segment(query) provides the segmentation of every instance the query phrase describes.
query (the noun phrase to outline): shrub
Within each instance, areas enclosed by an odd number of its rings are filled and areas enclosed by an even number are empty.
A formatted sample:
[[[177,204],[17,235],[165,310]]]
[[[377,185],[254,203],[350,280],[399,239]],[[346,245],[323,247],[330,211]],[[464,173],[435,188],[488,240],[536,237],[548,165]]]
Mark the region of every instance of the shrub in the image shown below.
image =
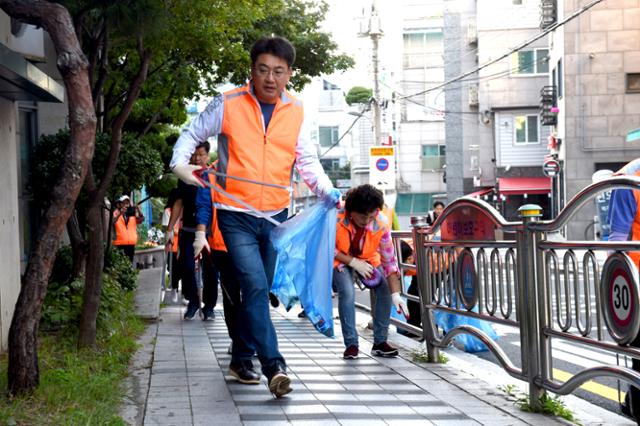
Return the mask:
[[[133,291],[137,286],[137,271],[133,269],[129,258],[120,251],[112,247],[110,251],[105,271],[109,275],[126,291]]]

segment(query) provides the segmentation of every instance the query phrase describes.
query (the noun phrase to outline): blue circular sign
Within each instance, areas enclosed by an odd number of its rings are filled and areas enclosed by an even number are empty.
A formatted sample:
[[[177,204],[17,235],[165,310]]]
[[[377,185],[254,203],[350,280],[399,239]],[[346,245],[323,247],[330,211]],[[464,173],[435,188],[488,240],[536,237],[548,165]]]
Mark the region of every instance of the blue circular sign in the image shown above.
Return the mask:
[[[389,164],[388,160],[384,158],[381,158],[376,161],[376,168],[381,171],[384,171],[388,169],[389,165]]]

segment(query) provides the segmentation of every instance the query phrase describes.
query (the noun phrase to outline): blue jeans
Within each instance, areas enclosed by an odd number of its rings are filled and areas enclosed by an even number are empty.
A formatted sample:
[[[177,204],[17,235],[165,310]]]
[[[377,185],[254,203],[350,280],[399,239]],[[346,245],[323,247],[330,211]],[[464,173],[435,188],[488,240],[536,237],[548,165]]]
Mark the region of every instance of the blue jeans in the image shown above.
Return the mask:
[[[276,260],[276,253],[269,238],[274,225],[266,220],[252,216],[246,213],[218,210],[218,224],[230,257],[241,293],[241,308],[239,318],[241,322],[237,330],[245,341],[253,343],[262,366],[262,372],[269,378],[279,369],[286,370],[286,363],[279,351],[277,337],[270,315],[268,294],[273,278]],[[253,354],[241,345],[233,345],[232,359],[239,362],[249,361]],[[287,209],[272,217],[280,223],[287,218]]]
[[[338,297],[338,307],[341,326],[345,346],[348,347],[353,345],[358,346],[358,336],[355,323],[355,293],[353,277],[353,270],[346,265],[341,272],[335,267],[333,273],[333,283],[337,289]],[[373,315],[374,345],[380,344],[387,341],[388,330],[390,321],[391,306],[392,302],[387,280],[383,277],[383,282],[376,288],[369,291],[374,291],[376,295],[376,302]],[[382,267],[378,267],[379,272],[384,277]]]

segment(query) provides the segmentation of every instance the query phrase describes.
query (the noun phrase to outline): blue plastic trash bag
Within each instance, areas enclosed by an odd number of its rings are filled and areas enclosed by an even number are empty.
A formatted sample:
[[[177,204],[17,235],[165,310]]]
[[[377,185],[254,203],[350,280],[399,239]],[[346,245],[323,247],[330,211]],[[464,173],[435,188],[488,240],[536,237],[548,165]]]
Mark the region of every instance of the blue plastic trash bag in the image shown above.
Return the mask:
[[[457,326],[466,325],[472,326],[482,331],[490,337],[494,341],[498,339],[498,336],[490,323],[486,321],[462,315],[453,314],[446,312],[436,310],[434,313],[434,319],[437,326],[442,328],[445,334]],[[486,351],[488,350],[487,346],[475,337],[467,334],[462,334],[455,337],[454,340],[464,351],[471,353]],[[453,304],[455,307],[455,293],[453,296]],[[477,307],[474,307],[473,312],[478,312]]]
[[[333,322],[333,308],[331,295],[336,229],[336,205],[330,201],[321,201],[275,228],[271,234],[271,241],[277,253],[277,260],[273,283],[271,290],[289,311],[298,301],[302,304],[307,317],[319,332],[329,337],[334,337]]]

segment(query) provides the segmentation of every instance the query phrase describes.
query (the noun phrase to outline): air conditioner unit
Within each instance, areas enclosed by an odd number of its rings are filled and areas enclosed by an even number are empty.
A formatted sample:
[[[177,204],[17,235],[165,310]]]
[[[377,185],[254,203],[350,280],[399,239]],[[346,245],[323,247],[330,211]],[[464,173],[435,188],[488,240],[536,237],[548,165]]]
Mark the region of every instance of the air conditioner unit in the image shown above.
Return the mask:
[[[467,31],[466,38],[467,44],[472,45],[476,45],[478,42],[477,26],[475,22],[469,22],[467,26]]]
[[[478,86],[476,85],[471,85],[470,87],[469,85],[468,99],[468,103],[470,107],[478,107],[479,105],[478,90]]]

